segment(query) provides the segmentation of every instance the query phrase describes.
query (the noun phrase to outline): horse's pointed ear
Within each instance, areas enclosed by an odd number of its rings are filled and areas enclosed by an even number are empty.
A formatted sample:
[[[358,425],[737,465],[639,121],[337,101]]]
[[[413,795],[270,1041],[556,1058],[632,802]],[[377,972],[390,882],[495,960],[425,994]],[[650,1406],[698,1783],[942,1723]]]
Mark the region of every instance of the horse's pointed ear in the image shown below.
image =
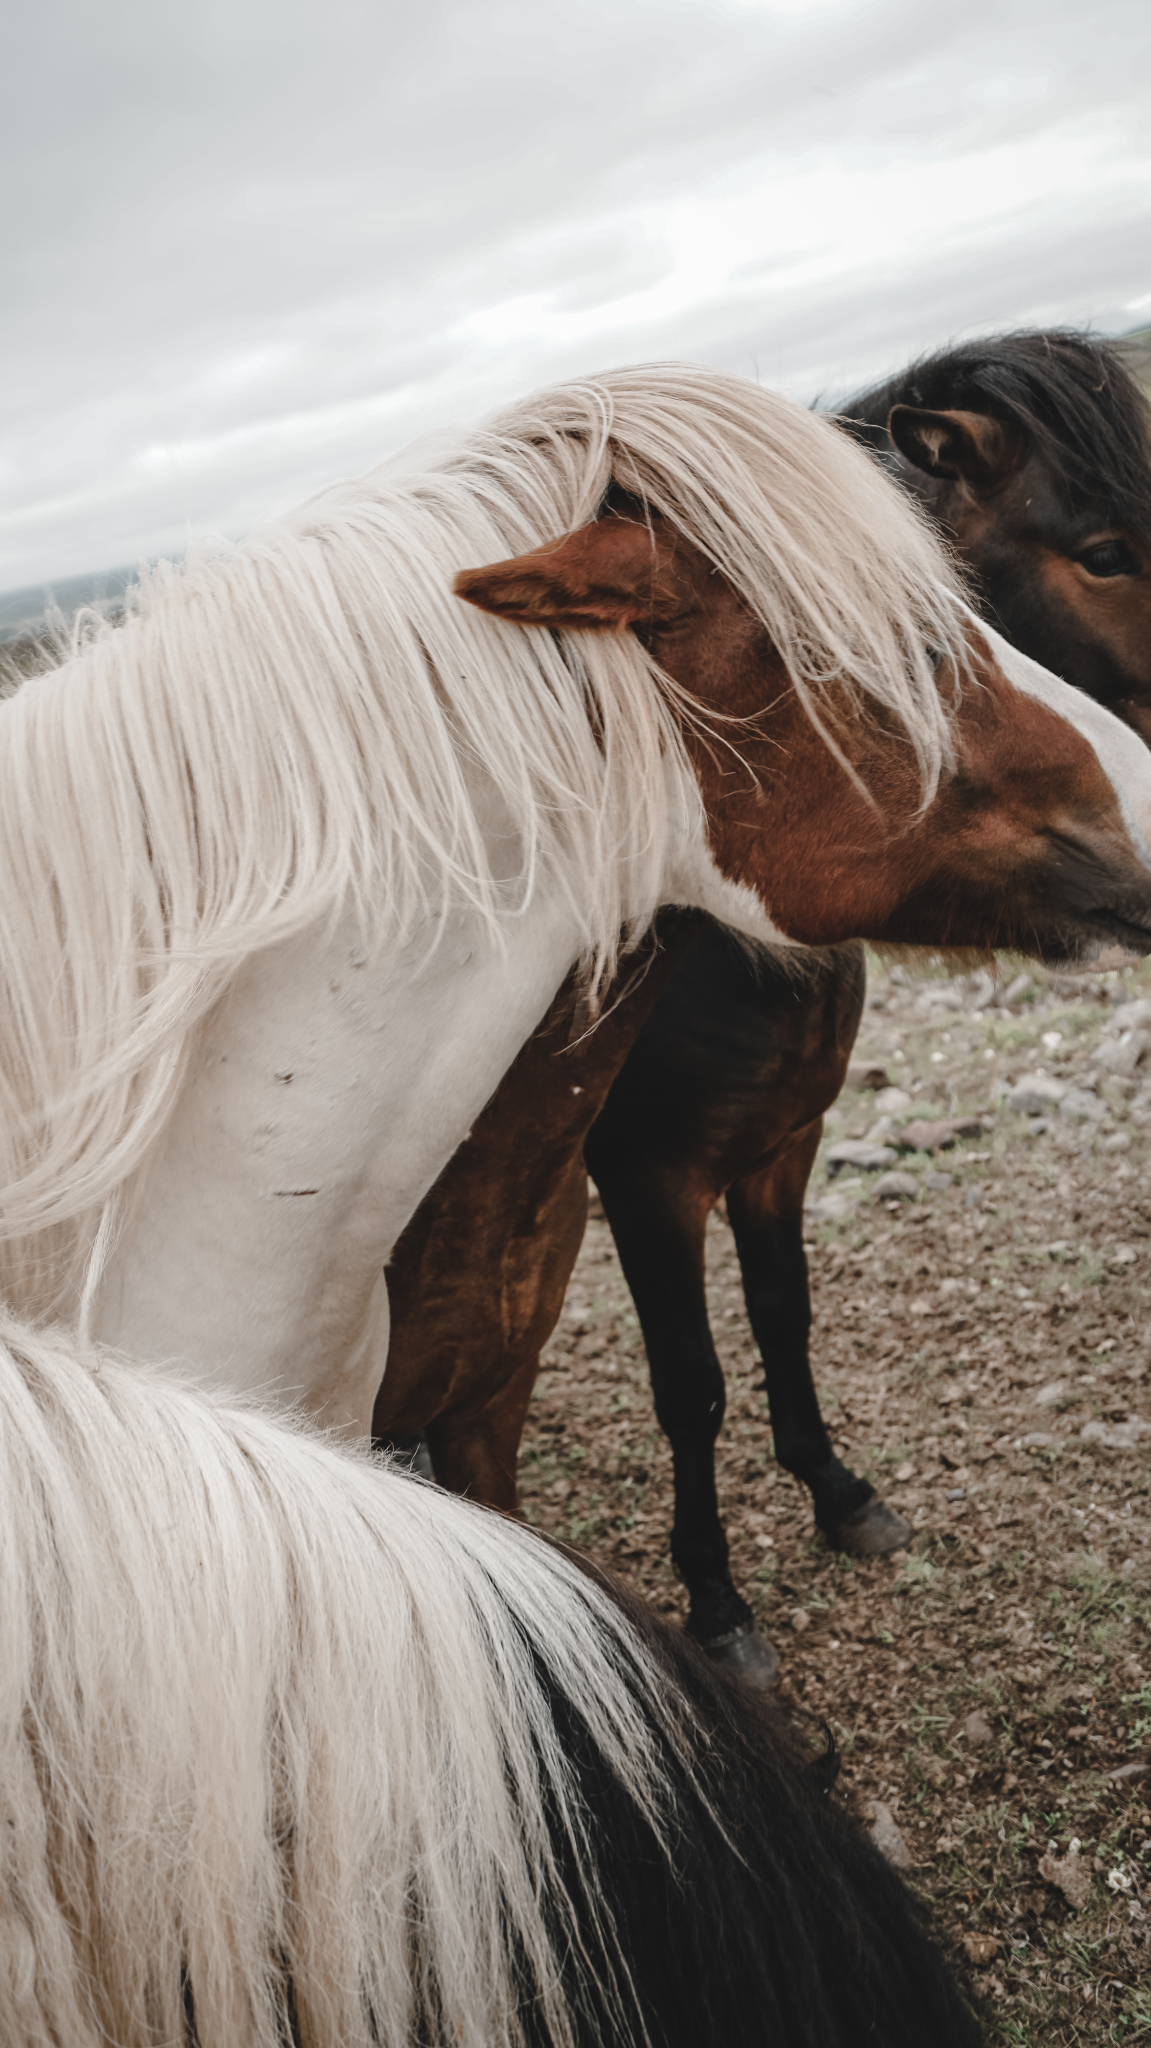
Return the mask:
[[[888,417],[888,432],[896,448],[915,467],[938,479],[962,479],[978,490],[994,489],[1017,467],[1021,453],[1016,436],[1001,422],[985,414],[961,410],[927,410],[896,404]]]
[[[622,631],[634,624],[668,620],[683,609],[683,597],[674,574],[674,548],[649,525],[609,514],[594,523],[521,556],[458,574],[453,585],[456,596],[510,622],[536,626]]]

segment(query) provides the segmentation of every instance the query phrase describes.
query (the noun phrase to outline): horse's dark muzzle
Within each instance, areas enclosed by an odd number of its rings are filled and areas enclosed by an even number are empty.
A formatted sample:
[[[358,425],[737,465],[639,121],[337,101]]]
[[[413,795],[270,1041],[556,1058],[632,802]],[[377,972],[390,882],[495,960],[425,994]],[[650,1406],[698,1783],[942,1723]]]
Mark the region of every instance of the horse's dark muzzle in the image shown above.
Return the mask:
[[[1043,891],[1055,930],[1057,946],[1082,959],[1102,945],[1119,945],[1135,955],[1151,954],[1151,874],[1129,845],[1086,832],[1050,834],[1051,859]]]

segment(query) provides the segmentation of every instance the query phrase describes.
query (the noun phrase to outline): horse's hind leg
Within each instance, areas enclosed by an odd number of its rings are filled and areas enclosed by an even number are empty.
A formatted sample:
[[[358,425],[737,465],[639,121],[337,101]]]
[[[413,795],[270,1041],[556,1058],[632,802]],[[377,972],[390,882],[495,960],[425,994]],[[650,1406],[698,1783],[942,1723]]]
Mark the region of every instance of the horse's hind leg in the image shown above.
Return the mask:
[[[714,1449],[725,1411],[725,1383],[708,1322],[704,1277],[705,1231],[715,1192],[710,1185],[684,1175],[667,1182],[659,1173],[640,1174],[601,1137],[589,1146],[589,1159],[639,1317],[648,1357],[657,1418],[671,1445],[674,1477],[674,1518],[670,1551],[690,1597],[688,1631],[719,1660],[756,1684],[772,1685],[779,1670],[778,1654],[755,1629],[752,1613],[730,1579],[728,1544],[717,1506]]]
[[[727,1212],[737,1244],[750,1323],[762,1357],[777,1461],[811,1490],[817,1525],[833,1546],[858,1556],[885,1554],[910,1542],[911,1527],[885,1504],[866,1480],[858,1478],[834,1454],[820,1410],[810,1368],[809,1347],[811,1308],[802,1219],[803,1199],[822,1131],[821,1118],[802,1130],[767,1166],[739,1177],[727,1190]]]

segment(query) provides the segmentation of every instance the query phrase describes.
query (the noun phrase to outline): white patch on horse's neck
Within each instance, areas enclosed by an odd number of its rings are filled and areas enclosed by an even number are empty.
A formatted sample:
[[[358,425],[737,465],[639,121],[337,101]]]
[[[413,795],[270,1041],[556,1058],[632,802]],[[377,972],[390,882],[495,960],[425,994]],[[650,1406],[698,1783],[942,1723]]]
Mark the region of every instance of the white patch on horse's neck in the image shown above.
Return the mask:
[[[982,621],[978,621],[979,631],[987,641],[1001,670],[1016,689],[1042,702],[1073,726],[1091,747],[1112,787],[1133,848],[1144,865],[1151,869],[1151,751],[1127,726],[1096,702],[1018,650]]]
[[[388,1313],[384,1266],[399,1236],[546,1010],[580,950],[574,913],[552,891],[541,887],[527,911],[504,922],[502,950],[477,914],[458,909],[437,929],[422,927],[402,951],[368,952],[350,915],[334,932],[315,930],[253,956],[201,1029],[176,1110],[133,1189],[93,1305],[92,1332],[131,1357],[169,1359],[221,1388],[262,1393],[281,1403],[303,1397],[322,1420],[366,1428],[387,1357]],[[709,851],[698,792],[668,763],[671,829],[663,900],[700,906],[750,938],[786,945],[752,890],[723,876]],[[496,842],[505,822],[497,803],[480,800]]]

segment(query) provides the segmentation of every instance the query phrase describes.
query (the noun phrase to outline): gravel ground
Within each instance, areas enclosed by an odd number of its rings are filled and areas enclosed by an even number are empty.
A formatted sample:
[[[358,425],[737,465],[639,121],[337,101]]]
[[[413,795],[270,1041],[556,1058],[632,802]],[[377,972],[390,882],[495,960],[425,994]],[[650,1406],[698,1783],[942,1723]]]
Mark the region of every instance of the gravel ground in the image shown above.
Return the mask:
[[[917,973],[875,962],[854,1078],[832,1113],[809,1204],[816,1382],[838,1448],[916,1527],[910,1552],[858,1564],[832,1555],[814,1531],[807,1496],[775,1464],[729,1229],[717,1212],[708,1245],[711,1316],[728,1379],[728,1412],[717,1458],[736,1579],[785,1657],[781,1696],[832,1726],[843,1754],[842,1787],[906,1866],[985,2013],[991,2042],[1030,2045],[1151,2039],[1151,1320],[1151,966],[1104,977],[1067,977],[1017,965],[951,978],[940,961]],[[637,1583],[664,1613],[682,1617],[685,1604],[667,1558],[671,1460],[654,1420],[638,1326],[602,1215],[593,1218],[530,1413],[520,1466],[525,1513]],[[961,1119],[971,1133],[937,1152],[898,1149],[905,1126]],[[872,1171],[827,1156],[852,1139],[887,1154]]]

